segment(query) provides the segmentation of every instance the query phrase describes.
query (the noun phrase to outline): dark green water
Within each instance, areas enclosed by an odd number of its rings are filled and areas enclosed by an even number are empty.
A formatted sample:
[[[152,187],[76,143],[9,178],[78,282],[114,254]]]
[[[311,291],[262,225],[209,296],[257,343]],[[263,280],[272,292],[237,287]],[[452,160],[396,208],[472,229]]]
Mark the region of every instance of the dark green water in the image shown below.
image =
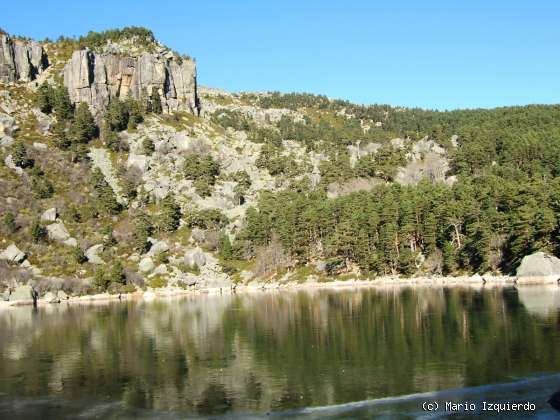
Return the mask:
[[[115,302],[96,306],[66,305],[33,308],[25,307],[0,313],[0,418],[17,418],[175,418],[222,415],[242,417],[267,415],[322,418],[370,418],[387,412],[406,417],[405,413],[421,412],[420,403],[426,396],[381,400],[382,409],[378,399],[460,388],[455,394],[436,394],[433,398],[455,399],[491,396],[496,400],[531,399],[542,413],[551,415],[545,400],[560,385],[560,339],[560,289],[539,287],[518,289],[424,288],[359,289],[267,292],[251,294],[197,296],[149,302]],[[516,382],[518,388],[482,387],[477,386]],[[538,385],[526,380],[537,376]],[[343,404],[361,402],[355,406]]]

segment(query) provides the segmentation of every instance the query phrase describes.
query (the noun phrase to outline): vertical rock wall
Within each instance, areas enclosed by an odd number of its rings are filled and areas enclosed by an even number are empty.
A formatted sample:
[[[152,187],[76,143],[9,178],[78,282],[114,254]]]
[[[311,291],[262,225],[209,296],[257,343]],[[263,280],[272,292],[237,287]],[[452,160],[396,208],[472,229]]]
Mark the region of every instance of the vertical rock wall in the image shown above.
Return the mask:
[[[0,82],[9,83],[19,81],[30,82],[48,66],[48,59],[40,43],[33,41],[13,40],[8,35],[0,34]]]
[[[185,111],[198,115],[198,103],[196,87],[196,65],[191,59],[180,59],[173,55],[168,54],[144,53],[136,57],[127,56],[113,53],[95,53],[87,49],[74,51],[71,59],[64,68],[64,84],[68,89],[71,100],[75,103],[82,102],[87,102],[95,113],[103,111],[107,106],[111,98],[118,97],[122,99],[128,96],[141,101],[148,101],[154,88],[159,93],[164,112]]]

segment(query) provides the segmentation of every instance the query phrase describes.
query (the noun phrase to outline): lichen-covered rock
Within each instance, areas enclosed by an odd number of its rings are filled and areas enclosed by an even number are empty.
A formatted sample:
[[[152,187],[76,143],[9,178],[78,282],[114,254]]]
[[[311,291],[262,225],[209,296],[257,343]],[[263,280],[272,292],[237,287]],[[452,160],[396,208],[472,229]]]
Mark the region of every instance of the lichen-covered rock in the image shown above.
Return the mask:
[[[179,57],[165,53],[151,53],[145,52],[137,56],[129,56],[112,53],[96,53],[87,49],[74,51],[70,60],[64,68],[64,84],[68,89],[72,103],[87,102],[95,113],[103,111],[107,106],[111,98],[120,97],[124,98],[128,96],[141,101],[148,101],[153,91],[158,91],[164,112],[185,111],[198,114],[198,101],[196,91],[196,66],[192,59]]]
[[[15,263],[20,263],[26,258],[26,254],[18,248],[15,244],[12,244],[6,248],[1,254],[0,252],[0,259]]]
[[[6,34],[0,35],[0,81],[6,83],[21,81],[34,81],[38,74],[42,73],[48,65],[48,59],[40,43],[33,41],[13,40]]]
[[[521,284],[534,283],[556,283],[560,278],[560,259],[554,256],[541,252],[538,252],[524,257],[520,265],[517,270],[517,282]]]

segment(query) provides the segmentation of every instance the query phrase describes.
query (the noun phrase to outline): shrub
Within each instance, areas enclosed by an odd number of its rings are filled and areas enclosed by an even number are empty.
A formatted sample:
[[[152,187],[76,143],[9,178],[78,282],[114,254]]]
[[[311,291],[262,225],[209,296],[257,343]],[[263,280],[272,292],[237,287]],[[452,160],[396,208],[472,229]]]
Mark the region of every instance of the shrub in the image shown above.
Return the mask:
[[[83,251],[80,247],[76,246],[77,247],[73,247],[71,252],[75,262],[78,264],[82,264],[88,261],[88,260]]]
[[[29,228],[29,233],[33,241],[33,242],[37,243],[45,241],[47,237],[47,231],[45,227],[43,227],[38,219],[35,219],[31,224]]]
[[[151,288],[162,288],[167,286],[167,279],[161,275],[157,275],[153,277],[148,281],[148,286]]]
[[[4,214],[3,219],[3,226],[5,231],[9,234],[15,233],[17,229],[17,227],[14,214],[9,211]]]
[[[12,159],[15,165],[23,169],[31,167],[34,165],[34,161],[28,157],[27,151],[24,144],[20,139],[14,142],[11,148]]]
[[[54,192],[54,188],[51,182],[44,176],[33,176],[32,181],[32,191],[35,198],[40,199],[44,199],[52,197]]]
[[[153,141],[149,138],[145,138],[142,143],[142,149],[144,154],[148,156],[151,156],[155,150],[155,146]]]
[[[227,223],[227,218],[220,210],[216,209],[204,209],[199,211],[194,210],[187,215],[186,220],[189,227],[196,227],[204,229],[213,229],[220,228],[224,227]]]

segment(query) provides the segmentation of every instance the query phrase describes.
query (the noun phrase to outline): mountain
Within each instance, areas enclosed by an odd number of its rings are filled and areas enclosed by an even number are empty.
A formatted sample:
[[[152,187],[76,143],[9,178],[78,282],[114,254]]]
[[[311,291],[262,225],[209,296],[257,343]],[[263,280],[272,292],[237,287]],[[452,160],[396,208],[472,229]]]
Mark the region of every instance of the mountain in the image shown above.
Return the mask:
[[[235,284],[257,284],[320,281],[330,278],[469,274],[477,272],[512,273],[524,256],[540,250],[558,254],[558,212],[560,204],[560,107],[555,104],[443,112],[378,105],[358,105],[313,94],[235,93],[197,86],[195,60],[162,46],[148,29],[134,27],[42,42],[0,34],[0,208],[2,221],[0,237],[0,277],[5,288],[32,279],[41,290],[63,290],[77,294],[108,290],[125,292],[148,287],[175,286],[185,288],[230,287]]]

